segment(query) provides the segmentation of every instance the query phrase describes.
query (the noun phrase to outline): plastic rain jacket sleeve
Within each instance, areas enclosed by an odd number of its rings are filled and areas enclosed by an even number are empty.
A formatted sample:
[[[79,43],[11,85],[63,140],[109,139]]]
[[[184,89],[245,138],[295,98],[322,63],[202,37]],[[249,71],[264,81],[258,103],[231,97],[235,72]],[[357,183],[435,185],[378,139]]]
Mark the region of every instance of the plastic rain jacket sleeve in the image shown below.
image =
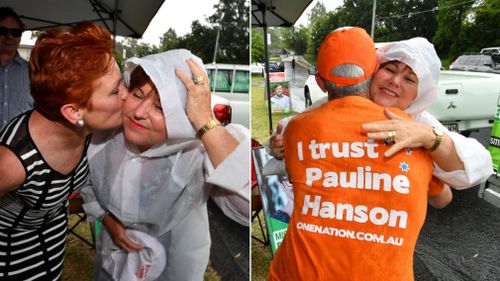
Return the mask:
[[[458,156],[464,164],[464,170],[457,170],[448,172],[443,170],[435,163],[434,164],[433,174],[444,182],[456,189],[462,189],[474,186],[483,182],[486,181],[493,171],[491,156],[487,149],[475,139],[466,137],[458,133],[451,132],[445,127],[433,116],[429,112],[424,111],[414,117],[418,121],[438,128],[450,137],[454,144]]]

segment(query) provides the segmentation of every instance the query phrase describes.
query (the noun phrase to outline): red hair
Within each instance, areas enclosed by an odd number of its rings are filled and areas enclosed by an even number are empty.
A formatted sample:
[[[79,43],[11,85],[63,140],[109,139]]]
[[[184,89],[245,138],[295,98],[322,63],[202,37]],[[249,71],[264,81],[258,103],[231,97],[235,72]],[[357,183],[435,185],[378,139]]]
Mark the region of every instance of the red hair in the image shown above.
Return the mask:
[[[29,63],[30,67],[31,93],[35,101],[35,108],[43,115],[50,120],[61,121],[67,120],[61,115],[60,108],[65,104],[73,103],[91,109],[90,98],[94,90],[95,82],[105,74],[112,69],[113,51],[113,42],[111,33],[105,29],[94,23],[86,22],[77,25],[68,30],[58,28],[45,31],[38,39],[35,46],[32,50]]]

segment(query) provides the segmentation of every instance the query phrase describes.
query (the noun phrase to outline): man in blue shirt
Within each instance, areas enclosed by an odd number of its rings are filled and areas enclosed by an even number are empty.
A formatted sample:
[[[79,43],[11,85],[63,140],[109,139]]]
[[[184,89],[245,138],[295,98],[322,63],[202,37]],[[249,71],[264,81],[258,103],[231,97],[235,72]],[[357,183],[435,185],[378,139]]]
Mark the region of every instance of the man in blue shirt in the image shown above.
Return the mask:
[[[29,79],[28,62],[21,58],[17,50],[21,40],[21,36],[25,27],[20,18],[11,8],[5,7],[0,7],[0,103],[0,130],[13,118],[33,106],[33,100],[30,94],[30,83]]]

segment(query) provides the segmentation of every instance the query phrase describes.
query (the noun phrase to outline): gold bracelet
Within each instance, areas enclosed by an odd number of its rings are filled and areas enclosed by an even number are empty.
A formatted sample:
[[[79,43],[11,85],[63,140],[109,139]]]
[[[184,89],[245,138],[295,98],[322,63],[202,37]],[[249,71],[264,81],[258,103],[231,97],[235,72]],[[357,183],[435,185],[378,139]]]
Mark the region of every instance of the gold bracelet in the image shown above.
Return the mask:
[[[209,130],[221,125],[219,121],[215,118],[212,118],[212,119],[199,129],[196,134],[196,138],[201,139],[204,134],[209,131]]]
[[[433,132],[436,138],[434,143],[432,147],[428,150],[431,152],[434,152],[438,148],[442,141],[444,135],[442,131],[435,127],[433,127]]]

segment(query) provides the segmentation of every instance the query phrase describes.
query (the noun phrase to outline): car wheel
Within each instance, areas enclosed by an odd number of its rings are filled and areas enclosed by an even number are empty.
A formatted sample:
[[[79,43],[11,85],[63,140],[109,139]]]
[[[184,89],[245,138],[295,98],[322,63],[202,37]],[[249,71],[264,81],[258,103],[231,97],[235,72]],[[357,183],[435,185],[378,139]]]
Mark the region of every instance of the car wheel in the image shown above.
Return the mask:
[[[310,93],[308,87],[305,87],[304,92],[305,104],[305,108],[307,108],[312,105],[312,101],[310,95]]]

